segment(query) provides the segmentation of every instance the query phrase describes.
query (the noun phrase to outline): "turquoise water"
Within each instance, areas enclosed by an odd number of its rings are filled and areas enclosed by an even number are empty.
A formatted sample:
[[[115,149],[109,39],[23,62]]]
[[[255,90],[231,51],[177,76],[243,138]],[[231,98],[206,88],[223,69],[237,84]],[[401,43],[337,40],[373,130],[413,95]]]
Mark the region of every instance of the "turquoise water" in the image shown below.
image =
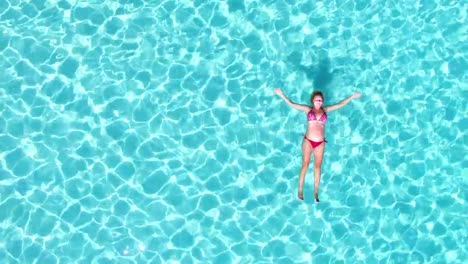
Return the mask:
[[[467,246],[467,137],[468,57],[466,1],[243,1],[137,1],[30,1],[8,0],[0,4],[0,263],[462,263],[468,259]],[[309,169],[302,202],[297,200],[298,175],[301,164],[301,145],[306,123],[305,115],[286,106],[272,91],[279,86],[294,102],[307,103],[313,89],[324,90],[326,103],[335,103],[358,91],[365,95],[330,115],[325,134],[328,141],[322,169],[320,205],[313,202],[313,172]]]

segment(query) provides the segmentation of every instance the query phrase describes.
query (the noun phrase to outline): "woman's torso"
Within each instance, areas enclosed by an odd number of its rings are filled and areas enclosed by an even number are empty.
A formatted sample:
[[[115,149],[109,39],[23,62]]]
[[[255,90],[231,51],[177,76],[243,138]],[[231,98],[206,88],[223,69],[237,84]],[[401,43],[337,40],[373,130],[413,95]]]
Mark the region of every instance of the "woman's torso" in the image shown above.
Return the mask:
[[[306,137],[311,140],[318,141],[320,141],[324,139],[325,131],[325,124],[327,120],[328,117],[326,112],[325,112],[323,108],[318,109],[311,108],[307,114],[307,118],[308,122],[307,126]]]

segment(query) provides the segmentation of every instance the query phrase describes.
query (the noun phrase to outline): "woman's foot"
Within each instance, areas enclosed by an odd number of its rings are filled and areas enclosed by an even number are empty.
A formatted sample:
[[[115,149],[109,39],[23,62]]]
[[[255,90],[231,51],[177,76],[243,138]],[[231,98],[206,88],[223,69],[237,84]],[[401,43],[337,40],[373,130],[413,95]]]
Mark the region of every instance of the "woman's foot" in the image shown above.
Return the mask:
[[[314,193],[314,198],[316,203],[319,203],[320,202],[319,199],[317,192],[315,195]]]
[[[298,198],[301,200],[303,200],[303,193],[302,192],[298,192]]]

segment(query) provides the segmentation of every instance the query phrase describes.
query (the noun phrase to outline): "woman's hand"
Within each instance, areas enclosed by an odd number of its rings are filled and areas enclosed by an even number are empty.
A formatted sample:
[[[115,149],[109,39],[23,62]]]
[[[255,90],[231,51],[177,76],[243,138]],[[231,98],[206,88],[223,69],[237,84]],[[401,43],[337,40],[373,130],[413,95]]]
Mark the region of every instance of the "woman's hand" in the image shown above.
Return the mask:
[[[360,93],[356,93],[351,96],[353,99],[361,97],[363,95]]]
[[[277,88],[274,90],[275,94],[276,94],[280,96],[283,96],[284,95],[281,89]]]

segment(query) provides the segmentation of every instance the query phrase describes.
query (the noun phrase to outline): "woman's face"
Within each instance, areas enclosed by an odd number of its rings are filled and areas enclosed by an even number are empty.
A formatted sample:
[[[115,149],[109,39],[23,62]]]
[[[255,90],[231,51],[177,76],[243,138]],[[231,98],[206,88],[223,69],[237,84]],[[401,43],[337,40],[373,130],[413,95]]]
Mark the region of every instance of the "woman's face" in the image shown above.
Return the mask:
[[[313,102],[315,107],[321,107],[323,103],[323,98],[320,96],[318,95],[313,98]]]

